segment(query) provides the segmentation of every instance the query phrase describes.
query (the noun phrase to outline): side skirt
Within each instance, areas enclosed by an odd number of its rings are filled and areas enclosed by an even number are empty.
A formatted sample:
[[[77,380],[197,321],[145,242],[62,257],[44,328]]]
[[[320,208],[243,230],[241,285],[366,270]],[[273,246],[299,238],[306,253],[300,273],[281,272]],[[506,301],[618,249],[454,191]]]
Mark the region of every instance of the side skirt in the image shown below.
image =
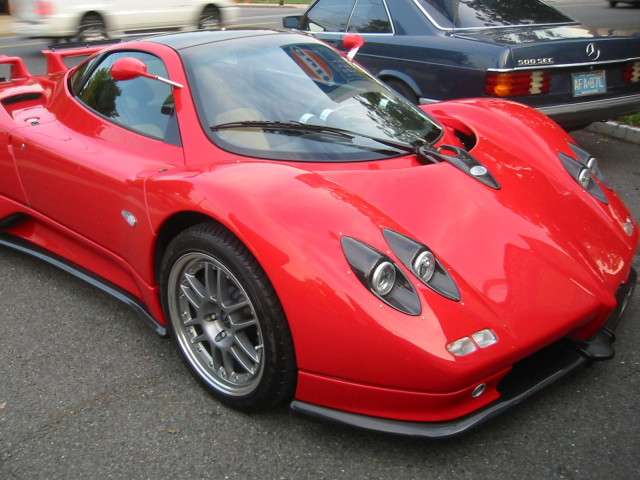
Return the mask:
[[[159,335],[165,337],[167,334],[166,328],[158,323],[150,314],[143,302],[121,288],[84,268],[73,263],[28,241],[10,234],[0,232],[0,245],[6,246],[18,251],[28,254],[46,262],[67,272],[78,278],[83,280],[129,306],[148,323],[149,326]]]

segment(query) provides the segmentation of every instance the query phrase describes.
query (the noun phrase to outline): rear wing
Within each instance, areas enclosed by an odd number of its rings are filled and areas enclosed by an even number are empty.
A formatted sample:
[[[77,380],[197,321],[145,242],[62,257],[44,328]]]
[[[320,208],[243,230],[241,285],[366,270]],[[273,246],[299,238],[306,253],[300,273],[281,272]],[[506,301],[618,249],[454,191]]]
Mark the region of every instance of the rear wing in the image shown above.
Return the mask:
[[[79,47],[60,49],[48,49],[42,51],[46,59],[47,65],[47,75],[60,74],[66,72],[69,68],[64,62],[65,58],[80,56],[88,56],[103,49],[105,46],[88,46],[86,47]],[[32,76],[21,58],[12,56],[0,55],[0,65],[10,65],[10,74],[8,79],[2,79],[6,81],[14,82],[27,80]]]
[[[0,65],[6,64],[10,65],[10,77],[8,80],[12,81],[23,80],[30,78],[31,76],[26,67],[22,59],[18,57],[11,57],[4,55],[0,55]]]
[[[10,69],[9,78],[0,77],[0,104],[10,113],[32,106],[45,104],[51,97],[54,83],[46,76],[32,76],[21,58],[13,56],[0,55],[0,65],[9,65]],[[47,76],[65,73],[69,68],[63,60],[70,57],[89,56],[103,49],[105,45],[75,46],[58,49],[51,48],[43,51],[47,64]]]
[[[66,72],[69,68],[64,62],[65,58],[80,56],[89,56],[105,48],[104,44],[99,46],[69,47],[63,49],[51,48],[42,51],[47,61],[47,75],[60,74]]]

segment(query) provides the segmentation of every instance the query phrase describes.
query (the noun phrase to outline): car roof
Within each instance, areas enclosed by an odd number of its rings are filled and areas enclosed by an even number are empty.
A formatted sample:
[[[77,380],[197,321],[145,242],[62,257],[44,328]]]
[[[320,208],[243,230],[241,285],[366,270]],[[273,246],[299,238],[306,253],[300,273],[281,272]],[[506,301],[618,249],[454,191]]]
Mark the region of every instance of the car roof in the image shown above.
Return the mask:
[[[149,41],[165,45],[175,50],[180,50],[205,44],[225,41],[237,39],[244,39],[253,37],[282,35],[291,36],[301,36],[293,32],[267,29],[248,29],[231,29],[208,31],[199,31],[184,33],[179,33],[156,36],[146,39]]]

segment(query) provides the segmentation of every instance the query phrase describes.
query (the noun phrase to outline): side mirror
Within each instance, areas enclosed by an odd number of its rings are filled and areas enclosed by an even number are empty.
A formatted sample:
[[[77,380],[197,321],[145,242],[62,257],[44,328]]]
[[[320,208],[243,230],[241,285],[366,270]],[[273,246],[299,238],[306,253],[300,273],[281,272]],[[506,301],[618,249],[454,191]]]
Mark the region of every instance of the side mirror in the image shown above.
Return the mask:
[[[110,68],[110,76],[116,81],[124,81],[131,80],[136,78],[143,77],[157,80],[177,88],[183,88],[183,85],[165,78],[147,73],[147,67],[141,60],[131,57],[127,57],[116,60]]]
[[[284,28],[291,29],[298,29],[299,27],[301,16],[299,15],[295,15],[297,16],[286,16],[282,18],[282,23]]]
[[[348,51],[347,55],[349,59],[353,60],[358,51],[360,47],[364,45],[364,40],[359,34],[350,33],[345,36],[343,40],[343,44],[344,48]]]
[[[141,60],[127,56],[126,58],[122,58],[113,63],[110,69],[110,74],[113,79],[117,81],[125,81],[137,78],[141,76],[148,77],[146,65]]]

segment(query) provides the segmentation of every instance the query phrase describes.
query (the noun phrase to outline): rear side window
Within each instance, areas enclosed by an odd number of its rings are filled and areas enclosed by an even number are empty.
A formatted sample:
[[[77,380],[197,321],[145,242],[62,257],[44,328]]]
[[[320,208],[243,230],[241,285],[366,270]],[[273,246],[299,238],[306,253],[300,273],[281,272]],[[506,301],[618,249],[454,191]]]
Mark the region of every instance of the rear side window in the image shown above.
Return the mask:
[[[385,4],[383,0],[325,0],[316,3],[307,15],[303,29],[314,32],[338,32],[371,33],[393,33],[392,26]]]
[[[358,0],[350,19],[348,29],[349,32],[364,33],[392,33],[391,23],[386,9],[383,0]]]
[[[323,31],[334,32],[342,32],[346,31],[350,15],[354,7],[355,0],[327,0],[318,2],[307,14],[304,30],[323,32]]]

